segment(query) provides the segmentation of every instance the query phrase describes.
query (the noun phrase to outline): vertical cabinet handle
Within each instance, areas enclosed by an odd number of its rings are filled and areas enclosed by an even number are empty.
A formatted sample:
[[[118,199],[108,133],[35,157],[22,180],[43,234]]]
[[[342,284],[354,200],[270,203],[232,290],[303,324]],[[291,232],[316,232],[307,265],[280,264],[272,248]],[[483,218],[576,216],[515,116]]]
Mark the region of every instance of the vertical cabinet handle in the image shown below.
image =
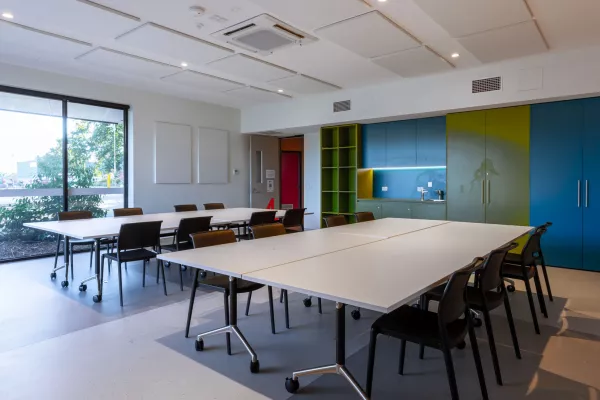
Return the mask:
[[[488,205],[491,201],[491,182],[489,179],[487,182],[487,199]]]
[[[581,206],[581,182],[582,181],[578,180],[577,189],[577,205],[579,209]]]
[[[588,207],[589,197],[589,182],[587,179],[585,182],[585,205],[586,209]]]
[[[485,204],[485,183],[486,181],[484,180],[486,179],[482,180],[482,194],[481,198],[482,200],[482,204]]]

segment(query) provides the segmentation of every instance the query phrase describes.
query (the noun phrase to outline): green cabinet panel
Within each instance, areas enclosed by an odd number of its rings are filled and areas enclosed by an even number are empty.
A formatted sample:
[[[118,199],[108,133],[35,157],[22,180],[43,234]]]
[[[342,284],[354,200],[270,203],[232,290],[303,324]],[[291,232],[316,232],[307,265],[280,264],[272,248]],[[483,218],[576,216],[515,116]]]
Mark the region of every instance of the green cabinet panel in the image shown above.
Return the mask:
[[[406,202],[381,202],[382,214],[382,218],[411,218],[411,207],[412,203]]]
[[[400,121],[392,122],[386,124],[386,167],[403,167],[416,165],[417,149],[417,120]]]
[[[411,217],[414,219],[441,220],[446,220],[446,207],[444,203],[413,203],[411,209]]]
[[[368,200],[358,200],[357,205],[357,209],[356,207],[357,212],[370,212],[378,219],[382,217],[382,213],[381,202]]]
[[[486,139],[485,134],[485,111],[475,111],[462,113],[450,114],[446,116],[447,131],[447,220],[485,223],[485,206],[484,199]]]

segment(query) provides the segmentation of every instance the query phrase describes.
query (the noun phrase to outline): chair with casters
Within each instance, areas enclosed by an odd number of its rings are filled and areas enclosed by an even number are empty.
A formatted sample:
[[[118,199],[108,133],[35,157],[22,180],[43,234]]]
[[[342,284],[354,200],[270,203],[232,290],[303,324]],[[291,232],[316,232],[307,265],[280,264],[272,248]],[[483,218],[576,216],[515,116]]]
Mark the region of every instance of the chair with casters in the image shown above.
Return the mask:
[[[292,233],[304,231],[304,215],[307,208],[299,208],[295,209],[290,209],[286,210],[285,216],[283,218],[283,224],[285,228],[288,233]]]
[[[90,259],[89,266],[92,267],[92,263],[94,246],[94,240],[89,240],[69,239],[69,262],[71,270],[71,279],[74,279],[74,274],[73,255],[75,247],[90,247]],[[58,213],[58,220],[61,221],[79,220],[86,219],[92,219],[93,215],[91,211],[67,211]],[[54,267],[50,275],[51,279],[56,279],[56,271],[58,270],[57,265],[61,242],[64,242],[64,238],[62,235],[58,235],[57,240],[57,244],[54,262]],[[68,286],[68,282],[66,279],[62,284],[64,287]]]
[[[196,205],[194,204],[185,204],[181,205],[176,205],[174,206],[175,210],[175,212],[181,212],[198,211],[198,209]]]
[[[253,226],[267,224],[272,224],[276,222],[275,219],[277,211],[273,210],[274,211],[261,211],[253,212],[247,225],[251,229]],[[248,240],[252,239],[251,233],[245,229],[244,234],[239,236],[239,239],[248,239]]]
[[[179,251],[193,249],[194,247],[192,242],[191,235],[202,232],[206,232],[210,230],[210,227],[212,216],[203,216],[201,217],[183,218],[180,220],[179,225],[175,233],[175,243],[173,244],[165,245],[161,247],[161,252],[168,251]],[[180,288],[183,292],[183,271],[186,266],[179,266]],[[203,270],[204,273],[202,277],[206,277],[206,274]]]
[[[371,212],[356,212],[354,215],[357,223],[376,220],[375,219],[374,214]]]
[[[330,215],[332,216],[324,217],[323,219],[326,227],[334,227],[339,226],[346,225],[349,223],[344,215]]]
[[[135,216],[139,215],[143,215],[143,209],[138,207],[135,207],[131,208],[119,208],[113,209],[113,213],[115,217]]]
[[[541,246],[540,242],[540,247],[537,252],[537,265],[541,265],[542,271],[545,281],[549,300],[553,303],[553,297],[547,272],[546,265]],[[506,261],[513,264],[520,264],[521,262],[522,253],[508,253]],[[546,222],[546,223],[536,228],[542,229],[542,237],[547,231],[550,226],[552,226],[552,222]],[[511,293],[515,291],[514,282],[510,279],[505,279],[510,282],[507,286],[507,290]]]
[[[395,338],[400,339],[399,374],[404,375],[404,366],[406,341],[441,350],[443,354],[450,388],[452,400],[458,400],[459,397],[451,351],[455,347],[461,349],[466,346],[465,339],[468,333],[475,362],[479,383],[483,399],[487,400],[488,396],[477,341],[472,322],[467,298],[466,287],[477,261],[474,261],[464,269],[453,274],[445,288],[437,309],[437,313],[422,309],[404,305],[393,311],[378,318],[371,327],[366,387],[367,398],[371,398],[377,336],[381,334]]]
[[[504,279],[519,280],[524,282],[525,286],[534,327],[536,333],[540,335],[540,331],[530,281],[533,278],[540,308],[544,316],[548,318],[547,310],[537,268],[538,255],[540,250],[541,237],[545,231],[545,226],[543,225],[534,229],[534,232],[530,235],[519,257],[507,256],[502,269],[502,275]]]
[[[215,229],[237,229],[238,234],[239,236],[240,232],[241,228],[245,227],[245,224],[233,223],[223,225],[215,226]],[[207,210],[219,210],[226,209],[224,203],[204,203],[203,205],[206,211]]]
[[[189,337],[190,326],[195,297],[195,293],[199,285],[208,287],[222,292],[224,296],[225,324],[229,326],[229,276],[216,274],[203,279],[199,279],[200,269],[195,269],[186,325],[185,338]],[[191,237],[194,248],[198,248],[235,243],[237,242],[235,234],[233,230],[219,230],[199,233],[192,235]],[[239,279],[237,281],[237,289],[238,293],[248,293],[262,288],[264,285]],[[274,314],[272,301],[271,299],[270,304],[271,330],[274,335],[275,333]],[[231,356],[230,333],[226,334],[227,353]],[[272,290],[269,286],[269,293],[272,297]]]
[[[203,203],[205,210],[212,210],[225,209],[225,205],[222,203]]]
[[[286,229],[284,225],[280,223],[274,223],[270,224],[256,225],[251,228],[251,233],[254,240],[259,239],[282,235],[286,235]],[[285,320],[286,328],[290,330],[289,323],[288,292],[285,289],[281,289],[280,303],[283,299],[285,311]],[[248,315],[249,311],[251,297],[252,293],[250,292],[248,296],[247,304],[246,309],[246,316]],[[269,301],[272,302],[272,291],[269,286]]]
[[[502,276],[502,269],[506,257],[509,251],[519,246],[517,243],[512,243],[492,251],[485,259],[481,259],[481,267],[475,271],[475,283],[473,287],[467,286],[466,291],[469,308],[483,313],[496,379],[499,385],[503,385],[500,369],[493,331],[491,324],[490,311],[504,305],[516,357],[521,360],[521,355],[509,300]],[[422,309],[429,310],[429,300],[440,301],[444,293],[445,285],[441,285],[423,295]],[[421,345],[419,358],[423,359],[423,345]]]
[[[151,221],[147,222],[130,223],[121,225],[119,236],[117,240],[117,247],[115,252],[103,254],[100,273],[100,279],[103,279],[104,269],[104,260],[108,259],[118,264],[119,291],[120,297],[120,305],[123,306],[122,278],[121,267],[122,263],[138,261],[143,261],[143,269],[142,286],[145,287],[146,269],[146,262],[160,254],[160,233],[162,221]],[[167,295],[166,282],[163,262],[158,259],[157,266],[157,284],[159,281],[160,272],[162,272],[164,294]],[[149,250],[146,248],[151,248],[156,250]]]

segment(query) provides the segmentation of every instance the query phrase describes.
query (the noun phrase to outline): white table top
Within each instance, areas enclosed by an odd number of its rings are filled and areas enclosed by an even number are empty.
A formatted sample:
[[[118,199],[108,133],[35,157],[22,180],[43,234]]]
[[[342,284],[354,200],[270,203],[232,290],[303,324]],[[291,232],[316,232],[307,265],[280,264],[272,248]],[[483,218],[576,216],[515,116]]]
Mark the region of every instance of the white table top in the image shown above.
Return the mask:
[[[426,291],[439,282],[470,263],[476,256],[484,256],[491,251],[530,231],[531,227],[452,222],[445,224],[368,244],[359,247],[243,274],[244,279],[299,292],[381,312],[389,312]]]
[[[384,239],[437,226],[449,223],[451,221],[439,220],[424,220],[414,219],[392,218],[384,218],[355,224],[351,224],[329,228],[328,229],[334,232],[348,234],[368,236]]]
[[[162,254],[157,257],[166,261],[240,278],[243,274],[262,269],[284,264],[346,249],[356,248],[382,239],[371,236],[339,234],[329,228],[284,235],[267,238],[183,251]]]
[[[264,211],[269,211],[264,209],[246,208],[230,208],[232,209],[212,210],[203,210],[187,212],[177,212],[149,214],[134,216],[98,218],[82,220],[39,222],[25,223],[24,226],[63,235],[74,238],[81,239],[88,239],[118,236],[122,224],[129,223],[157,221],[162,221],[161,227],[163,231],[173,230],[179,227],[180,219],[204,216],[213,216],[211,224],[216,225],[233,222],[239,222],[248,221],[253,212]],[[283,217],[285,213],[284,209],[277,212],[277,217]]]

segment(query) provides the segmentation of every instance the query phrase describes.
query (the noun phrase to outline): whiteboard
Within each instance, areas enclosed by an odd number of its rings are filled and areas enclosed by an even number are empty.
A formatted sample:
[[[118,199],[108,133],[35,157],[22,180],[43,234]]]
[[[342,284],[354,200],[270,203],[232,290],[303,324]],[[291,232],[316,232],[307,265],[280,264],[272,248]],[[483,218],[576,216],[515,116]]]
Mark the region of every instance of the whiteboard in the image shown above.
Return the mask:
[[[156,122],[155,141],[155,183],[160,184],[173,184],[192,183],[192,127],[188,125],[174,124],[170,123]]]
[[[229,158],[229,132],[217,129],[200,127],[198,130],[198,183],[203,184],[224,184],[228,183]]]

